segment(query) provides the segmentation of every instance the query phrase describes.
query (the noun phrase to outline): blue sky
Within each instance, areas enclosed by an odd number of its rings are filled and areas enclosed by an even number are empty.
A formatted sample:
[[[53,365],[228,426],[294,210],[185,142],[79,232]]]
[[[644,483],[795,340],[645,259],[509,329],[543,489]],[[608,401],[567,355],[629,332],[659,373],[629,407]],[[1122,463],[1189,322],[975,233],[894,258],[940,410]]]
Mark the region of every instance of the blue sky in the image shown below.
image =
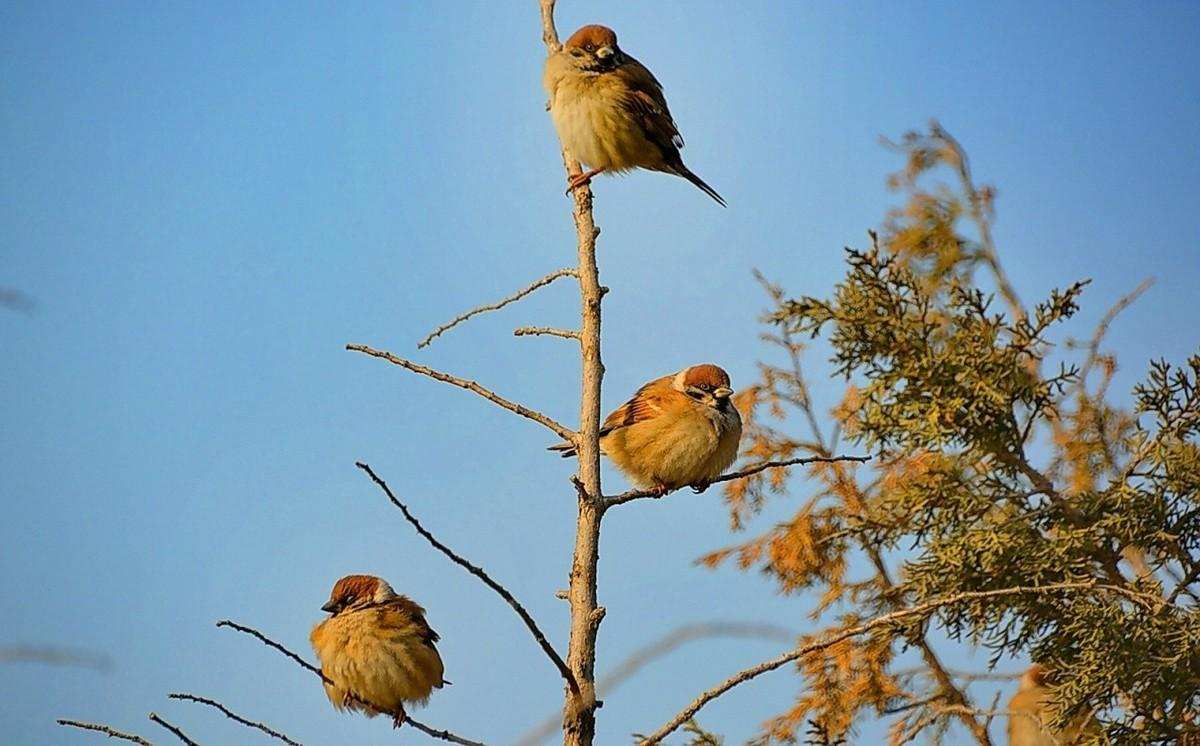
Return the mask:
[[[424,545],[352,463],[369,461],[439,536],[505,581],[565,650],[566,606],[552,594],[565,584],[574,522],[568,463],[544,453],[553,435],[473,397],[341,349],[363,341],[472,378],[570,423],[577,409],[577,354],[561,339],[511,337],[514,326],[573,323],[579,303],[567,281],[449,334],[419,354],[413,346],[431,327],[574,260],[573,227],[539,73],[543,57],[535,1],[494,3],[0,3],[0,283],[36,299],[32,314],[0,309],[0,497],[1,643],[63,644],[104,651],[117,661],[111,673],[18,664],[0,675],[0,731],[10,743],[82,743],[86,737],[53,726],[55,716],[101,720],[158,739],[145,713],[155,709],[206,744],[262,741],[202,707],[164,700],[175,689],[214,697],[309,744],[422,742],[383,723],[333,713],[313,677],[252,640],[212,625],[226,616],[260,628],[302,653],[331,583],[345,572],[375,572],[427,606],[453,684],[419,714],[426,722],[503,744],[559,706],[561,683],[516,618],[495,595]],[[894,200],[882,183],[898,161],[877,143],[936,117],[968,146],[978,178],[999,186],[997,239],[1011,277],[1026,298],[1089,276],[1079,334],[1146,275],[1158,284],[1111,329],[1122,363],[1115,390],[1127,391],[1153,356],[1180,360],[1197,349],[1200,224],[1200,7],[1193,3],[601,3],[561,0],[559,31],[602,21],[662,80],[687,143],[686,162],[730,201],[725,211],[683,180],[646,172],[596,183],[605,312],[605,408],[617,406],[640,382],[698,361],[720,362],[744,386],[767,351],[756,338],[763,299],[750,274],[755,266],[796,293],[825,294],[842,274],[842,246],[860,245]],[[694,557],[733,540],[716,491],[615,510],[604,523],[599,671],[680,623],[710,620],[766,621],[804,630],[812,598],[780,598],[762,577],[694,568]],[[601,744],[655,728],[704,687],[779,650],[778,642],[716,641],[680,649],[610,697],[600,715]],[[706,708],[701,721],[738,744],[795,696],[797,678],[781,670]],[[809,361],[824,406],[839,388],[818,356]],[[766,528],[796,505],[781,499],[750,528]]]

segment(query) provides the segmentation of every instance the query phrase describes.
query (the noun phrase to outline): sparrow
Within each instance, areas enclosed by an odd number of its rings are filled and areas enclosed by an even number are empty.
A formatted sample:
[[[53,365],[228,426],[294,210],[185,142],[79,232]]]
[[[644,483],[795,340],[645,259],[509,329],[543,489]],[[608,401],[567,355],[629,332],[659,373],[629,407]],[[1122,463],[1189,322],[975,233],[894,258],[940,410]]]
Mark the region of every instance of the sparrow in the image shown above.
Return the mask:
[[[1071,721],[1065,729],[1054,729],[1049,724],[1052,719],[1048,709],[1050,694],[1047,684],[1053,676],[1050,670],[1043,665],[1035,663],[1023,674],[1016,693],[1009,702],[1008,746],[1065,746],[1083,742],[1083,734],[1095,735],[1100,732],[1099,726],[1090,713],[1082,713]]]
[[[664,493],[690,484],[696,492],[702,492],[712,480],[721,475],[736,459],[742,429],[740,415],[730,401],[731,392],[729,375],[717,365],[700,363],[642,385],[629,401],[608,415],[600,430],[600,450],[638,487]],[[574,444],[564,442],[550,447],[565,457],[577,455]]]
[[[327,603],[320,608],[331,616],[316,625],[311,632],[310,641],[320,661],[322,674],[333,683],[325,683],[326,694],[336,710],[361,711],[369,717],[384,713],[394,716],[394,726],[399,727],[405,720],[404,703],[425,704],[432,690],[444,686],[443,664],[435,645],[440,638],[427,624],[422,607],[405,596],[397,595],[386,581],[372,575],[348,575],[335,582]]]
[[[596,175],[603,172],[618,173],[641,168],[673,174],[687,179],[723,206],[726,202],[716,191],[685,166],[678,151],[685,144],[667,106],[661,84],[646,67],[620,49],[614,31],[602,25],[587,25],[575,32],[558,52],[547,58],[542,82],[549,96],[548,107],[560,140],[574,156],[590,169],[570,180],[568,192],[586,184]]]

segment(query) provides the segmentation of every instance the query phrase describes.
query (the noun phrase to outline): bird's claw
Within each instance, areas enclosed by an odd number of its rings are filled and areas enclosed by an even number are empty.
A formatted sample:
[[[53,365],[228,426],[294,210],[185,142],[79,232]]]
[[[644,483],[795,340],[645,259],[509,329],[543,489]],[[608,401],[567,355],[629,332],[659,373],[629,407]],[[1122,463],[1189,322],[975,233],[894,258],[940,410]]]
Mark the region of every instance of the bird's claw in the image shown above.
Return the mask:
[[[565,193],[569,195],[574,191],[579,188],[590,184],[593,177],[603,172],[605,168],[598,168],[575,175],[569,178],[568,183],[568,188]]]
[[[664,484],[656,484],[652,489],[654,496],[660,498],[664,496],[671,491],[671,488]]]
[[[398,713],[393,715],[393,728],[396,729],[400,728],[407,720],[406,712],[401,708]]]
[[[690,487],[693,493],[698,494],[705,492],[712,484],[709,482],[698,482],[690,485]]]
[[[568,188],[565,192],[565,194],[569,195],[577,189],[590,184],[592,178],[592,174],[583,174],[569,180]]]

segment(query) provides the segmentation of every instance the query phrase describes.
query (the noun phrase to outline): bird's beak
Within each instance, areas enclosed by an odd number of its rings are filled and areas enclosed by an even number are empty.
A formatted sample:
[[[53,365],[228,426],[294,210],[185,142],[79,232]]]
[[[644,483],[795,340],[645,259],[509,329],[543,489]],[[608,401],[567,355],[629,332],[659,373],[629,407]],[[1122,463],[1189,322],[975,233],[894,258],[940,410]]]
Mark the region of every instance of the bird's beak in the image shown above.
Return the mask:
[[[713,396],[718,399],[724,399],[729,397],[733,392],[732,388],[726,387],[719,387],[713,391]]]
[[[596,52],[596,56],[601,60],[606,60],[613,56],[614,52],[613,48],[609,46],[604,46],[599,48]]]
[[[328,613],[334,613],[338,610],[338,605],[336,601],[331,600],[321,607],[321,610]]]

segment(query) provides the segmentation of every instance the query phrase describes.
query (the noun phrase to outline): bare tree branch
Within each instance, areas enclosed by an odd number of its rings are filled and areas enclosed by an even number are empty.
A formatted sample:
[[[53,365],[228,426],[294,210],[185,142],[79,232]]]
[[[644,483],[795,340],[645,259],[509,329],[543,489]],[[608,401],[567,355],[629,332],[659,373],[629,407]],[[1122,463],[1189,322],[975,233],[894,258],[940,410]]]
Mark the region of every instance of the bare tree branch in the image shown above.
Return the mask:
[[[971,702],[965,687],[958,686],[947,670],[933,646],[926,637],[926,632],[923,628],[916,635],[915,644],[927,666],[929,674],[936,683],[943,698],[949,702],[969,708]],[[859,543],[870,558],[875,568],[879,581],[889,593],[895,586],[879,546],[860,536]],[[960,711],[955,714],[981,746],[992,746],[991,738],[986,727],[977,720],[970,712]],[[889,594],[885,595],[891,605],[899,605],[900,601]]]
[[[568,339],[579,340],[581,335],[577,330],[568,330],[544,326],[540,327],[528,326],[518,328],[513,331],[514,336],[523,336],[544,335],[561,337]]]
[[[543,425],[568,441],[574,441],[575,433],[552,419],[538,412],[504,398],[475,382],[444,373],[399,357],[389,352],[377,350],[365,345],[357,344],[347,344],[346,349],[386,360],[411,371],[457,387],[469,390],[503,408]]]
[[[186,693],[170,693],[167,698],[195,702],[207,705],[218,710],[228,718],[246,726],[259,730],[274,738],[282,741],[292,746],[303,746],[281,732],[275,730],[263,723],[251,721],[231,711],[218,701]]]
[[[104,671],[111,671],[114,663],[107,655],[83,650],[75,650],[45,646],[29,646],[15,645],[0,648],[0,663],[31,662],[53,665],[74,666]]]
[[[323,675],[320,669],[309,663],[301,657],[257,630],[228,620],[221,620],[216,623],[217,628],[227,627],[255,637],[268,646],[274,648],[288,657],[302,667],[319,676],[324,682],[332,684],[333,682]]]
[[[1108,310],[1097,325],[1090,340],[1083,344],[1072,342],[1070,346],[1081,347],[1087,350],[1087,356],[1079,375],[1079,381],[1086,381],[1088,374],[1093,369],[1099,358],[1100,347],[1111,325],[1118,315],[1132,304],[1154,284],[1154,278],[1148,276],[1131,291],[1118,299]]]
[[[563,729],[563,746],[591,746],[594,739],[596,699],[594,688],[594,670],[598,629],[602,614],[598,611],[597,572],[601,523],[604,512],[600,474],[599,430],[601,423],[601,388],[604,369],[601,356],[601,306],[604,290],[599,281],[595,242],[599,232],[593,217],[593,196],[589,186],[583,185],[572,190],[572,214],[576,232],[581,307],[580,348],[582,375],[579,434],[572,441],[576,445],[578,464],[577,522],[567,598],[570,606],[570,628],[567,662],[579,687],[578,692],[568,692],[564,708]],[[542,36],[548,55],[561,50],[553,18],[555,0],[539,0]],[[564,146],[560,155],[569,179],[581,174],[581,165]]]
[[[102,733],[109,738],[115,738],[128,741],[145,746],[154,746],[152,742],[134,734],[124,733],[106,725],[66,719],[57,719],[56,721],[59,725]]]
[[[275,649],[291,659],[303,668],[314,674],[325,683],[335,685],[333,681],[324,675],[322,671],[279,643],[267,637],[258,630],[226,620],[216,622],[216,627],[227,627],[252,636],[258,639],[266,645]],[[404,713],[403,724],[410,725],[432,737],[465,746],[487,746],[481,742],[474,741],[458,736],[447,730],[437,730],[416,720]],[[350,698],[379,712],[389,712],[388,708],[370,702],[354,692],[350,692]]]
[[[955,154],[953,166],[958,172],[963,190],[967,196],[972,220],[976,225],[980,236],[980,247],[982,258],[992,274],[1000,294],[1009,306],[1015,318],[1019,321],[1027,320],[1028,315],[1016,291],[999,260],[999,256],[992,236],[991,221],[988,214],[986,193],[977,187],[974,181],[966,151],[956,139],[935,120],[930,123],[931,132],[949,145]]]
[[[884,614],[854,627],[848,628],[817,641],[803,645],[769,660],[746,669],[728,678],[722,683],[707,690],[660,728],[639,743],[646,744],[658,743],[688,720],[692,719],[702,707],[731,689],[764,673],[775,670],[806,655],[911,617],[926,615],[943,607],[967,601],[975,601],[1007,596],[1068,591],[1103,591],[1123,596],[1139,604],[1162,604],[1161,599],[1116,585],[1104,585],[1089,581],[1073,581],[1036,586],[1023,586],[981,591],[967,591],[927,601],[907,608]]]
[[[794,639],[796,633],[777,625],[728,622],[700,622],[680,626],[653,642],[636,650],[597,682],[597,697],[603,698],[609,695],[635,674],[655,660],[690,642],[703,639],[722,638],[777,640],[784,641]],[[555,713],[520,738],[518,744],[525,746],[534,746],[546,740],[561,726],[561,713]]]
[[[405,518],[424,539],[440,552],[475,576],[504,599],[523,621],[535,639],[573,691],[578,691],[578,686],[571,671],[526,609],[507,589],[492,578],[480,567],[470,562],[442,543],[426,529],[422,525],[410,511],[407,506],[398,499],[388,486],[366,463],[356,461],[356,466],[365,472],[384,492],[390,501],[401,511]]]
[[[476,315],[486,312],[497,310],[522,298],[562,277],[569,276],[578,276],[575,268],[563,268],[548,274],[515,293],[496,303],[479,306],[457,317],[451,321],[435,329],[417,345],[418,349],[426,347],[437,337],[461,323]]]
[[[945,668],[946,673],[951,677],[966,682],[986,681],[991,682],[1004,682],[1018,680],[1024,675],[1024,671],[977,672],[950,668]],[[933,672],[924,666],[917,666],[896,671],[892,675],[896,677],[919,675],[932,676]]]
[[[153,722],[159,725],[173,734],[182,742],[187,746],[199,746],[199,744],[186,735],[181,729],[162,718],[152,711],[149,715],[149,719]]]
[[[870,456],[817,456],[797,458],[779,461],[772,461],[760,463],[736,472],[725,474],[712,480],[705,488],[709,485],[733,480],[753,475],[771,468],[782,468],[796,465],[817,463],[854,462],[865,462],[870,460]],[[633,490],[613,496],[605,496],[602,500],[602,504],[605,509],[639,499],[646,498],[660,498],[672,491],[664,492],[656,490]]]

